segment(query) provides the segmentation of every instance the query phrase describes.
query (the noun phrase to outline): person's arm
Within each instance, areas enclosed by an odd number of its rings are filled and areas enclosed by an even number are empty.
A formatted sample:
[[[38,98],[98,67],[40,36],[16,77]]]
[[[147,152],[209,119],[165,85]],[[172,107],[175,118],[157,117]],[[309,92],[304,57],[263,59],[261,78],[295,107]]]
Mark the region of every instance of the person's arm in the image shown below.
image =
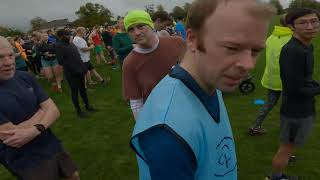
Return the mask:
[[[39,109],[31,118],[19,124],[15,125],[9,120],[3,116],[1,114],[0,117],[1,115],[3,120],[4,118],[5,122],[5,123],[0,125],[0,140],[4,140],[10,136],[7,134],[5,135],[1,134],[1,132],[15,129],[22,129],[29,128],[35,125],[35,124],[39,124],[44,114],[44,111],[41,109]]]
[[[310,83],[308,87],[303,87],[301,90],[302,93],[309,96],[315,96],[320,94],[320,86],[318,82],[314,81],[310,82]]]
[[[320,86],[315,85],[315,86],[306,87],[304,83],[305,83],[304,75],[305,73],[305,64],[306,58],[304,53],[298,51],[294,51],[294,49],[284,49],[281,51],[280,58],[280,63],[281,61],[280,67],[282,84],[284,88],[285,88],[288,95],[297,96],[297,97],[301,95],[308,96],[314,96],[318,94],[320,94]]]
[[[35,124],[42,124],[46,129],[50,127],[58,118],[60,115],[60,113],[57,107],[54,102],[50,99],[46,93],[33,77],[29,76],[30,77],[27,77],[31,84],[34,90],[34,92],[37,98],[37,102],[40,106],[40,110],[44,112],[42,112],[42,116],[39,116],[40,120]],[[28,143],[40,134],[40,132],[33,126],[25,128],[16,128],[5,131],[1,131],[0,134],[5,135],[9,135],[11,136],[7,138],[2,142],[5,144],[9,146],[19,148]]]
[[[94,45],[90,45],[89,47],[84,47],[80,49],[82,52],[86,52],[91,51],[94,47]]]
[[[85,52],[91,51],[94,47],[94,45],[90,45],[88,48],[86,41],[84,39],[83,41],[80,39],[75,40],[74,38],[73,43],[79,50],[80,48],[80,51]]]
[[[156,127],[148,130],[139,137],[139,143],[145,157],[146,162],[148,165],[151,177],[152,180],[194,180],[197,168],[197,165],[195,156],[189,145],[180,137],[175,134],[174,131],[169,128]]]
[[[134,100],[130,100],[130,106],[135,120],[137,120],[139,114],[142,110],[144,104],[143,103],[143,99],[138,99]]]

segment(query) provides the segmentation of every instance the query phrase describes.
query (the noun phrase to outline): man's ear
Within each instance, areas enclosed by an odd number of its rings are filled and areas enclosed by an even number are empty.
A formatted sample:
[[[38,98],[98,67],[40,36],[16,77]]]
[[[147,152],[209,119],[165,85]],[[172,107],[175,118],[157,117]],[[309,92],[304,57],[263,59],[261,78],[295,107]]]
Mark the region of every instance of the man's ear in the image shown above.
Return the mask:
[[[187,29],[186,34],[186,40],[187,48],[191,50],[193,52],[195,52],[197,49],[198,44],[197,40],[198,42],[197,37],[197,33],[196,33],[191,29]]]

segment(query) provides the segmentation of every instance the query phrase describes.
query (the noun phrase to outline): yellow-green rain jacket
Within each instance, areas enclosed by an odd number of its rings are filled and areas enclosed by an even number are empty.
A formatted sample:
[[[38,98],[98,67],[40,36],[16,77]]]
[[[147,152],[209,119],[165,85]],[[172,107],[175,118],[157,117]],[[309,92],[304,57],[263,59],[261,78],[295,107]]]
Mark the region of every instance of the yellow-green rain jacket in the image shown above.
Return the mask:
[[[277,91],[282,91],[282,85],[280,77],[280,71],[279,60],[282,47],[291,39],[292,35],[292,31],[288,28],[287,27],[275,26],[274,30],[270,36],[268,38],[266,44],[266,65],[264,73],[261,82],[262,86],[268,89],[274,90]]]

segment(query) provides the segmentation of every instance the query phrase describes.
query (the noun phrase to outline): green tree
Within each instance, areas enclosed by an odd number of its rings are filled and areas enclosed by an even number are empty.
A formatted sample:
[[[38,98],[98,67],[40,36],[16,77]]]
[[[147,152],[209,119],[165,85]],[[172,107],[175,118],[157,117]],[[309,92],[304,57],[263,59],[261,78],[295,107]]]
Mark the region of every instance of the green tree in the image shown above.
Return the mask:
[[[271,0],[270,3],[272,5],[277,9],[277,14],[282,14],[284,12],[283,9],[282,5],[280,4],[279,0]]]
[[[152,16],[155,11],[154,4],[149,4],[144,6],[145,7],[145,11],[149,13],[152,18]]]
[[[186,18],[186,14],[187,14],[183,8],[178,6],[175,6],[170,14],[176,21],[179,17]]]
[[[107,23],[111,23],[112,14],[110,10],[102,5],[95,3],[96,4],[90,3],[88,3],[80,7],[80,9],[76,12],[74,13],[80,18],[74,22],[74,25],[79,26],[90,27],[90,28],[98,24],[98,25],[102,25]]]
[[[41,26],[43,24],[48,22],[44,19],[40,17],[36,17],[32,19],[31,18],[30,24],[32,28],[33,31],[38,30]]]
[[[301,7],[306,8],[310,8],[318,10],[320,10],[320,3],[315,0],[294,0],[290,3],[289,8],[296,8]]]
[[[187,2],[187,3],[184,4],[183,8],[185,12],[185,17],[187,17],[188,12],[190,8],[191,4]]]
[[[159,5],[158,4],[156,8],[157,10],[158,11],[165,11],[164,7],[160,4]]]
[[[14,29],[6,27],[4,27],[0,26],[0,36],[6,37],[11,36],[15,36],[19,35],[20,36],[24,34],[20,31],[15,29]]]

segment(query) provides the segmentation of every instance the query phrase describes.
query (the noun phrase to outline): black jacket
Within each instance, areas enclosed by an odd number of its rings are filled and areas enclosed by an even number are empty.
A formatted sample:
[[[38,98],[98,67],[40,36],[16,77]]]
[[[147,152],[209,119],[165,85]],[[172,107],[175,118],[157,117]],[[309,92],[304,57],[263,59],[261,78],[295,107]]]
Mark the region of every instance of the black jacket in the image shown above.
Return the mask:
[[[57,42],[55,45],[56,56],[59,63],[59,64],[63,66],[65,75],[69,75],[78,76],[86,74],[86,73],[88,70],[82,61],[79,53],[76,46],[73,44],[62,42]]]
[[[315,100],[314,96],[320,94],[320,87],[319,83],[313,80],[313,68],[314,64],[313,47],[312,45],[308,47],[303,44],[297,39],[293,37],[282,49],[279,62],[280,64],[280,74],[282,82],[283,88],[283,93],[281,109],[281,114],[288,117],[297,118],[301,118],[310,116],[315,114]]]

